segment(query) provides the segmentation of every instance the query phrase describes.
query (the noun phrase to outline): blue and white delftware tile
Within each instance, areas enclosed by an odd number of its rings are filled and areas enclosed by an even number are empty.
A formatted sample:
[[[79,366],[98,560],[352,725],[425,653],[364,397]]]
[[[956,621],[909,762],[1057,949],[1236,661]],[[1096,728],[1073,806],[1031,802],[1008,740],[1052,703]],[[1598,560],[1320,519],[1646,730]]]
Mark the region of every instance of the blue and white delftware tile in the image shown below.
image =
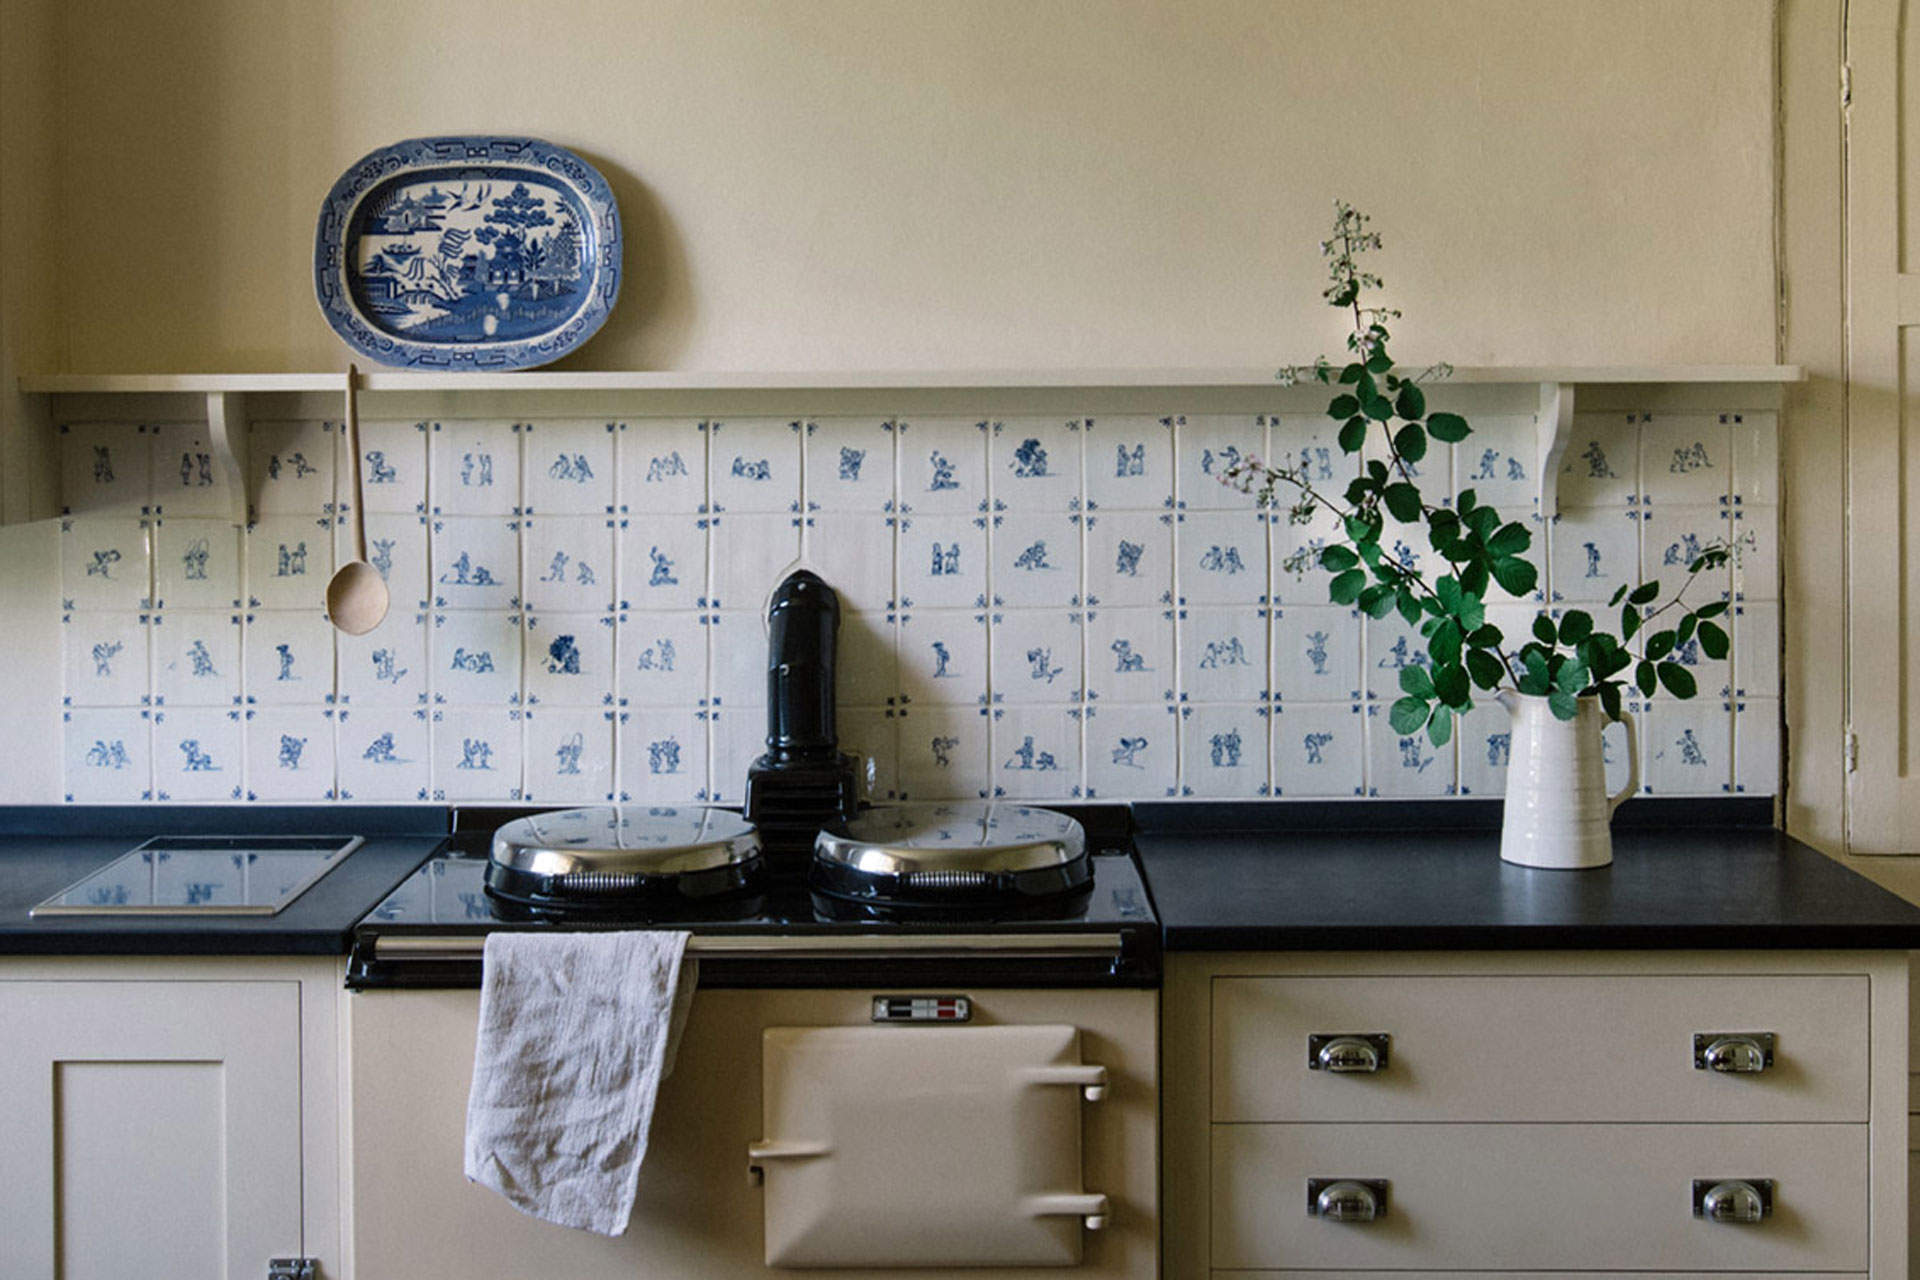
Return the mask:
[[[1531,415],[1474,415],[1470,437],[1456,445],[1445,446],[1453,455],[1453,482],[1450,494],[1471,489],[1478,505],[1493,506],[1505,520],[1522,519],[1537,511],[1540,492],[1538,431]]]
[[[1271,690],[1275,699],[1314,702],[1349,701],[1361,697],[1360,669],[1362,642],[1361,614],[1349,607],[1329,605],[1287,606],[1274,612],[1271,629],[1273,649]]]
[[[1177,793],[1179,721],[1177,708],[1166,704],[1139,706],[1104,702],[1087,708],[1084,719],[1085,776],[1087,797],[1108,800],[1162,799]]]
[[[1775,602],[1744,602],[1734,607],[1730,615],[1715,620],[1729,632],[1731,639],[1732,681],[1736,693],[1743,698],[1779,697],[1781,690],[1781,607]]]
[[[901,675],[897,647],[897,625],[894,614],[842,607],[837,647],[837,676],[838,698],[841,705],[881,707],[895,703],[901,691]]]
[[[1176,420],[1176,503],[1184,510],[1245,510],[1252,506],[1252,498],[1223,482],[1227,473],[1235,464],[1269,457],[1267,419],[1258,415],[1185,416]]]
[[[1731,542],[1734,532],[1729,509],[1723,506],[1656,504],[1644,508],[1641,519],[1642,581],[1659,580],[1664,588],[1663,598],[1678,590],[1688,577],[1690,563],[1711,544]],[[1729,566],[1703,573],[1687,596],[1690,604],[1696,606],[1727,595],[1731,592],[1731,570]]]
[[[1175,515],[1168,512],[1104,511],[1085,518],[1086,586],[1087,604],[1108,607],[1135,607],[1172,604]]]
[[[512,608],[521,595],[520,566],[520,539],[518,522],[500,517],[434,517],[430,522],[430,585],[435,608],[453,610],[503,610]]]
[[[994,512],[1063,513],[1079,509],[1083,505],[1082,450],[1082,421],[1041,418],[994,420],[989,430],[989,489]]]
[[[613,713],[609,710],[565,710],[543,707],[528,711],[524,724],[524,800],[540,804],[579,804],[611,801],[615,790]]]
[[[1255,704],[1267,698],[1269,690],[1268,622],[1257,607],[1184,609],[1177,618],[1180,676],[1179,695],[1182,702],[1237,703]]]
[[[616,423],[590,420],[547,420],[522,424],[522,509],[529,514],[580,516],[612,513],[614,505]]]
[[[913,515],[897,520],[897,589],[901,608],[983,608],[986,604],[988,545],[988,517],[979,514]]]
[[[710,539],[712,563],[710,594],[712,607],[765,612],[773,590],[795,567],[801,550],[801,517],[791,514],[736,514],[730,512],[710,519]]]
[[[1548,566],[1552,600],[1577,605],[1605,605],[1622,585],[1630,588],[1640,581],[1640,524],[1628,509],[1617,507],[1564,507],[1546,532],[1549,545]]]
[[[131,803],[151,797],[152,789],[151,724],[149,711],[126,708],[100,709],[76,708],[63,712],[63,756],[66,797],[69,801]]]
[[[803,422],[774,419],[741,419],[710,422],[708,448],[708,488],[710,505],[719,512],[773,514],[799,511],[801,499],[801,438],[804,426]]]
[[[620,422],[617,439],[619,459],[616,502],[621,511],[634,516],[667,513],[695,514],[704,512],[708,506],[707,424],[697,420],[673,419]]]
[[[1291,700],[1275,705],[1272,720],[1272,752],[1275,794],[1291,798],[1344,798],[1364,794],[1365,721],[1361,702],[1315,703]]]
[[[652,612],[621,616],[617,630],[615,694],[619,705],[638,707],[695,707],[707,696],[709,665],[708,635],[711,627],[701,614],[678,612]]]
[[[1183,511],[1175,528],[1177,566],[1175,591],[1180,602],[1190,606],[1262,604],[1268,596],[1267,529],[1257,512],[1251,510],[1230,512]]]
[[[363,422],[360,429],[361,479],[367,513],[424,513],[427,509],[426,437],[428,424],[421,422]],[[339,470],[341,503],[350,503],[351,469],[348,462]]]
[[[1104,511],[1159,511],[1172,507],[1174,498],[1172,419],[1142,415],[1119,415],[1086,419],[1083,423],[1087,507]]]
[[[730,610],[707,616],[712,666],[709,701],[722,708],[765,708],[768,696],[769,634],[765,614],[743,610]]]
[[[335,786],[335,754],[333,710],[314,707],[263,707],[246,709],[243,719],[247,798],[265,801],[313,802],[333,798]]]
[[[62,594],[68,608],[87,610],[139,611],[151,606],[150,528],[148,522],[138,518],[82,517],[64,518],[61,522],[61,560]]]
[[[156,616],[151,634],[154,654],[153,692],[156,703],[170,707],[231,707],[241,702],[243,685],[242,632],[240,616],[230,612],[169,610]]]
[[[707,712],[690,709],[629,709],[618,714],[616,731],[620,799],[642,803],[668,803],[691,802],[710,798]]]
[[[1731,525],[1731,547],[1735,599],[1758,601],[1774,601],[1780,598],[1780,565],[1778,508],[1772,506],[1744,505],[1733,509]]]
[[[1496,701],[1476,701],[1472,712],[1456,720],[1454,727],[1460,795],[1486,798],[1504,796],[1506,778],[1511,759],[1512,730],[1509,714]]]
[[[1365,643],[1362,659],[1363,688],[1367,697],[1389,703],[1403,696],[1400,671],[1409,664],[1431,668],[1432,660],[1428,652],[1426,639],[1396,612],[1379,619],[1366,618],[1362,623]],[[1524,636],[1524,633],[1507,632],[1509,636]]]
[[[1327,507],[1316,508],[1305,523],[1294,524],[1288,508],[1281,507],[1267,512],[1267,521],[1271,562],[1269,594],[1273,602],[1291,605],[1324,605],[1329,603],[1329,584],[1332,576],[1319,566],[1316,552],[1325,546],[1338,544],[1347,540],[1340,519]]]
[[[805,423],[803,444],[806,508],[811,511],[883,514],[893,511],[895,504],[895,433],[892,422],[881,419],[831,418]]]
[[[525,607],[535,612],[612,612],[618,587],[615,566],[615,522],[611,516],[533,516],[522,521],[521,538],[524,560],[522,578]]]
[[[1697,634],[1676,645],[1667,660],[1677,663],[1687,669],[1694,679],[1700,695],[1724,699],[1734,694],[1732,664],[1728,658],[1716,660],[1707,656]],[[1663,617],[1654,625],[1661,628],[1672,625],[1678,616],[1670,614]],[[1600,619],[1601,626],[1609,625],[1616,615],[1603,614]],[[1732,628],[1724,616],[1714,622],[1730,632]],[[1563,611],[1557,610],[1552,614],[1557,622]],[[1631,681],[1632,671],[1630,667],[1623,675]],[[1638,650],[1637,641],[1628,647]],[[1704,596],[1698,603],[1702,603],[1712,596]]]
[[[1456,446],[1436,441],[1430,442],[1427,454],[1417,462],[1403,461],[1399,469],[1395,470],[1385,434],[1375,425],[1367,437],[1359,456],[1363,469],[1376,461],[1386,465],[1393,480],[1399,480],[1401,470],[1421,489],[1423,500],[1433,505],[1452,506],[1455,497]],[[1503,519],[1524,518],[1529,509],[1502,510]],[[1419,532],[1419,544],[1424,551],[1426,545],[1424,532]],[[1458,447],[1465,450],[1472,447],[1475,437],[1470,437],[1468,443]],[[1468,471],[1478,469],[1469,465]],[[1477,464],[1478,453],[1473,456]]]
[[[1080,615],[1061,610],[1009,610],[994,614],[989,646],[991,697],[995,705],[1020,706],[1076,703],[1082,699],[1085,675],[1082,658],[1083,626]]]
[[[756,709],[723,708],[710,714],[708,720],[709,762],[709,800],[718,804],[738,806],[743,803],[745,783],[751,766],[766,750],[766,716]]]
[[[432,795],[430,712],[422,708],[357,706],[339,711],[336,717],[336,785],[342,799],[375,802],[415,801]]]
[[[489,709],[448,706],[431,712],[431,798],[449,801],[517,801],[523,797],[523,713],[517,709]]]
[[[991,726],[990,760],[993,765],[993,795],[1013,799],[1046,800],[1078,799],[1083,795],[1081,713],[1077,707],[1014,707],[994,710]]]
[[[242,713],[231,707],[169,707],[153,716],[154,774],[155,799],[178,802],[211,802],[241,799],[245,791],[245,761]]]
[[[1781,767],[1781,700],[1774,698],[1754,698],[1737,701],[1734,723],[1734,791],[1748,795],[1775,796],[1782,793],[1783,779]]]
[[[476,611],[434,614],[430,639],[430,687],[434,703],[478,707],[511,707],[521,702],[522,631],[518,615]]]
[[[990,796],[994,771],[989,768],[991,721],[984,707],[926,706],[917,704],[898,720],[901,798],[913,800],[973,799]]]
[[[1080,602],[1082,595],[1082,533],[1080,516],[1009,513],[994,515],[989,527],[989,598],[994,604],[1010,607],[1052,607]]]
[[[335,498],[335,467],[338,450],[335,423],[326,421],[253,422],[249,429],[250,494],[255,518],[278,516],[318,516],[333,513]]]
[[[1360,455],[1345,453],[1338,441],[1339,424],[1323,413],[1266,414],[1263,420],[1268,430],[1267,453],[1260,458],[1275,468],[1290,468],[1324,497],[1342,499],[1351,480],[1359,474]],[[1273,507],[1283,511],[1298,501],[1302,494],[1298,487],[1284,482],[1276,486]]]
[[[860,707],[839,709],[837,719],[840,749],[854,758],[861,800],[870,803],[883,803],[897,800],[899,793],[899,772],[898,713],[890,709]]]
[[[262,519],[248,528],[245,545],[245,591],[250,607],[277,610],[318,610],[324,606],[326,587],[334,571],[332,521],[326,517],[284,516]]]
[[[512,516],[521,510],[521,424],[502,421],[432,422],[429,433],[430,510],[435,514]]]
[[[243,636],[245,698],[248,705],[288,706],[293,705],[318,706],[334,701],[334,629],[320,612],[264,610],[246,614]]]
[[[614,705],[615,667],[615,623],[611,615],[571,614],[530,614],[525,618],[525,698],[530,705],[574,707],[610,707]]]
[[[233,609],[242,601],[241,532],[226,519],[166,519],[156,521],[152,533],[156,607],[167,609]]]
[[[430,581],[431,526],[427,517],[420,515],[377,513],[366,518],[367,558],[389,587],[390,608],[398,611],[426,609],[433,594]],[[335,546],[337,563],[345,564],[354,554],[351,517],[343,516],[335,522]]]
[[[895,520],[885,515],[824,512],[807,518],[803,541],[807,563],[836,590],[843,608],[883,613],[895,606]],[[721,517],[723,527],[735,517]]]
[[[429,623],[427,614],[396,608],[372,631],[362,636],[337,635],[336,640],[336,681],[339,700],[355,707],[390,708],[417,708],[428,703],[430,691]]]
[[[1368,703],[1366,724],[1367,784],[1369,796],[1404,797],[1440,797],[1454,794],[1457,788],[1454,742],[1436,748],[1424,729],[1408,735],[1396,731],[1390,723],[1390,703]]]
[[[1684,702],[1665,697],[1656,698],[1641,717],[1643,790],[1654,795],[1716,795],[1732,790],[1732,705],[1716,697],[1705,696]]]
[[[1639,471],[1640,434],[1639,415],[1612,413],[1576,413],[1563,457],[1557,488],[1558,501],[1563,508],[1597,506],[1629,507],[1636,499],[1641,489]]]
[[[152,442],[147,427],[107,422],[59,427],[62,509],[65,514],[131,517],[145,513],[152,504]]]
[[[1724,505],[1730,500],[1732,486],[1732,440],[1730,424],[1713,415],[1655,415],[1640,424],[1641,442],[1642,494],[1655,505]]]
[[[1178,676],[1172,610],[1162,609],[1102,609],[1090,612],[1086,620],[1087,690],[1088,699],[1140,705],[1169,702],[1175,699]]]
[[[898,488],[897,501],[901,511],[924,514],[945,513],[979,513],[988,510],[987,451],[988,422],[954,419],[922,419],[897,423]]]
[[[916,610],[901,616],[898,629],[898,654],[901,691],[906,701],[914,705],[977,707],[986,700],[988,689],[988,622],[985,613],[969,610]]]
[[[692,611],[708,606],[709,521],[703,517],[681,514],[641,516],[629,515],[617,532],[620,607],[643,613]]]
[[[153,428],[153,504],[156,513],[177,517],[188,516],[214,517],[232,514],[232,497],[229,478],[224,473],[205,422],[166,423]]]
[[[62,624],[65,674],[65,702],[76,707],[137,707],[147,705],[150,697],[150,616],[141,614],[78,612],[64,615]]]
[[[1251,798],[1271,795],[1269,768],[1269,709],[1260,705],[1182,704],[1180,710],[1180,795],[1211,798]]]
[[[1777,506],[1780,500],[1780,463],[1776,414],[1770,412],[1747,412],[1722,415],[1731,431],[1732,495],[1736,506],[1751,505]]]

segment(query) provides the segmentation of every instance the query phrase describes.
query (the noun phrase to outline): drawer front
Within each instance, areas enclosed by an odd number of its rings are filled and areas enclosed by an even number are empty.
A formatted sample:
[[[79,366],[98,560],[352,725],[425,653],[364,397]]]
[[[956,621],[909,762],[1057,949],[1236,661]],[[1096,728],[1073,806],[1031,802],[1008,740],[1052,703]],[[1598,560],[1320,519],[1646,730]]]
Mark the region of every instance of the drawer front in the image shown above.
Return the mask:
[[[1219,1269],[1473,1269],[1669,1271],[1866,1270],[1868,1258],[1868,1139],[1865,1125],[1222,1125],[1212,1127],[1212,1262]],[[1693,1216],[1693,1181],[1737,1179],[1774,1179],[1773,1213],[1756,1225],[1733,1225]],[[1386,1180],[1386,1212],[1370,1223],[1335,1221],[1308,1213],[1308,1180],[1350,1179]]]
[[[1864,1122],[1868,1105],[1867,1017],[1869,982],[1865,976],[1740,975],[1217,978],[1212,984],[1212,1118],[1217,1121],[1476,1121]],[[1774,1036],[1772,1065],[1757,1074],[1733,1074],[1695,1068],[1695,1035],[1762,1032]],[[1310,1069],[1310,1036],[1386,1033],[1386,1066],[1371,1074]]]

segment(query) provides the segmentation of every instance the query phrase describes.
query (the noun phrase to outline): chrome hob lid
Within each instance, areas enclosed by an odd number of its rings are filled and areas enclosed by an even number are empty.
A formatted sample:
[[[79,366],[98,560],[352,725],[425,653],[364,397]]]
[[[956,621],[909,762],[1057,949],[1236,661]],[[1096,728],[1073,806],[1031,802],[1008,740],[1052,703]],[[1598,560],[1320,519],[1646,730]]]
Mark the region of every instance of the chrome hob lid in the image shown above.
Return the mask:
[[[485,885],[494,897],[552,913],[633,911],[644,904],[730,897],[754,890],[765,877],[759,832],[735,812],[701,807],[599,806],[525,816],[505,824],[495,832]]]
[[[815,863],[889,876],[912,876],[945,872],[1018,873],[1060,867],[1085,856],[1085,834],[1078,821],[1057,812],[1033,807],[988,802],[915,804],[871,809],[857,816],[839,832],[822,832],[815,840]]]

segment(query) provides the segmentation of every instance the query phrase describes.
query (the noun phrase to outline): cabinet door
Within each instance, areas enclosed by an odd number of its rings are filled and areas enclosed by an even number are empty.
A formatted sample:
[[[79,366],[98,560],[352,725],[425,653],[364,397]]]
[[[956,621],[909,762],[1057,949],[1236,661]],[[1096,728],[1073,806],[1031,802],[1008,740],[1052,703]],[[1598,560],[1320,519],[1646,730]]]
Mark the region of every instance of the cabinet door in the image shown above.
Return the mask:
[[[265,1275],[268,1258],[301,1254],[300,988],[297,982],[0,981],[0,1094],[8,1101],[0,1110],[0,1274],[21,1280],[102,1280],[130,1276],[250,1277]]]

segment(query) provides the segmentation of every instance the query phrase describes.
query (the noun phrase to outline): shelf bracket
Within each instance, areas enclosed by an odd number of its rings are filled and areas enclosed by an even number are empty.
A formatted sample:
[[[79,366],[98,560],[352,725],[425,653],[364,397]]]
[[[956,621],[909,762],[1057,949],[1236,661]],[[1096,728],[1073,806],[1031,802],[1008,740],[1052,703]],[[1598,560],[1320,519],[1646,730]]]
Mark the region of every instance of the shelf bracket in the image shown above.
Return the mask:
[[[1557,488],[1561,463],[1572,433],[1575,398],[1575,384],[1563,382],[1542,382],[1540,386],[1539,408],[1535,416],[1536,427],[1539,510],[1542,519],[1550,522],[1559,514]]]
[[[232,504],[232,522],[243,528],[248,524],[249,504],[247,481],[249,466],[246,404],[247,395],[233,391],[212,391],[207,393],[207,425],[209,441],[227,485]]]

